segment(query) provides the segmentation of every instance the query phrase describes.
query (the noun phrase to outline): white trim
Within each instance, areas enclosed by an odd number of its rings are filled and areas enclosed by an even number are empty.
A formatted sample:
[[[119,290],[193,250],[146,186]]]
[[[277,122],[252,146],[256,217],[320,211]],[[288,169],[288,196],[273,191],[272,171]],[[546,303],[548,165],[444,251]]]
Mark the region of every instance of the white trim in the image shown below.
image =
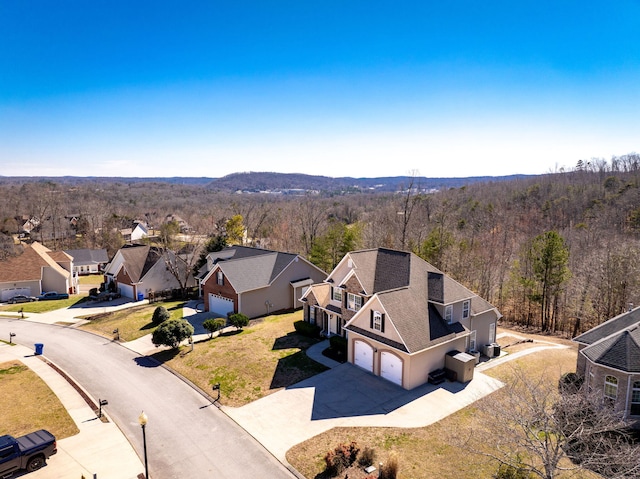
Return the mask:
[[[314,282],[310,277],[306,279],[293,282],[290,282],[290,284],[294,289],[297,288],[314,284]]]

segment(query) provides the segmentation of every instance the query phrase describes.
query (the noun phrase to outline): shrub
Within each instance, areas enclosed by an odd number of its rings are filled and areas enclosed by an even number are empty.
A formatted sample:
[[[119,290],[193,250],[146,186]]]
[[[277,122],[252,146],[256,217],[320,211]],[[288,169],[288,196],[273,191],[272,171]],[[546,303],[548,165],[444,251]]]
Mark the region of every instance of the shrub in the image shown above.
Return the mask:
[[[210,333],[210,337],[213,337],[213,333],[222,329],[226,325],[226,321],[221,318],[208,319],[203,322],[203,327]]]
[[[229,324],[237,328],[237,329],[241,329],[249,324],[249,318],[245,315],[241,313],[234,313],[229,316]]]
[[[171,315],[170,314],[166,308],[162,306],[157,306],[153,312],[152,321],[155,324],[160,324],[164,322],[169,319],[170,319]]]
[[[536,476],[528,471],[525,467],[521,466],[516,467],[511,465],[505,464],[501,464],[495,476],[496,479],[532,479]]]
[[[325,473],[331,477],[335,477],[349,467],[354,463],[360,450],[358,447],[356,442],[353,441],[349,444],[340,444],[333,450],[328,451],[324,458],[325,462]]]
[[[376,455],[375,449],[367,447],[365,447],[358,459],[358,464],[362,467],[366,467],[370,466],[375,463]]]
[[[559,381],[558,385],[560,393],[567,393],[571,394],[576,393],[580,390],[583,382],[583,378],[574,372],[569,372],[562,375]]]
[[[162,323],[152,334],[152,341],[155,346],[165,345],[175,349],[179,346],[180,342],[188,338],[193,334],[194,330],[193,326],[184,320],[169,320]]]
[[[331,336],[329,339],[331,348],[337,351],[341,354],[345,356],[347,355],[347,346],[348,344],[347,339],[340,336]]]
[[[298,321],[294,322],[294,327],[297,333],[306,336],[316,338],[319,336],[320,328],[317,326],[303,320]]]
[[[379,471],[379,479],[396,479],[399,467],[397,453],[392,450],[386,463],[382,464]]]

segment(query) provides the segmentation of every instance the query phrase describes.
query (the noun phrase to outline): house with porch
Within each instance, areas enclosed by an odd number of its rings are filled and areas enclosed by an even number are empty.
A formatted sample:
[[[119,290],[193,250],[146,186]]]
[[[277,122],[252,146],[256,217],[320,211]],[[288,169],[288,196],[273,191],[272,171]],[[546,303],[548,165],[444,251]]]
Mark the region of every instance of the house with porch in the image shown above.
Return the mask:
[[[595,327],[573,339],[579,346],[576,369],[576,373],[583,378],[587,391],[591,393],[598,393],[617,410],[621,412],[626,420],[640,425],[640,307],[630,307],[629,310]]]
[[[502,316],[494,306],[413,253],[381,248],[349,252],[322,283],[312,285],[303,296],[305,320],[318,326],[325,336],[340,335],[347,339],[349,362],[399,385],[406,389],[412,389],[428,381],[430,373],[444,369],[448,356],[459,354],[467,358],[480,355],[476,352],[481,346],[494,345],[497,321]]]

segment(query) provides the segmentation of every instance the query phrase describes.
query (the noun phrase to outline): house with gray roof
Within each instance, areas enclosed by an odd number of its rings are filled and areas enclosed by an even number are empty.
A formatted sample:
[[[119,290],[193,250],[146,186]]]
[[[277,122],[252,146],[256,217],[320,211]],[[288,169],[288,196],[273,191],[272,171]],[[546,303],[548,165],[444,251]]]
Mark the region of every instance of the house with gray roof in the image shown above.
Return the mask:
[[[205,310],[225,317],[229,314],[239,312],[253,318],[279,311],[303,307],[300,298],[309,286],[326,279],[326,273],[299,255],[243,246],[229,246],[220,251],[211,253],[207,256],[207,263],[200,271],[201,290],[204,298]]]
[[[399,385],[406,389],[412,389],[428,381],[430,373],[444,370],[447,355],[459,353],[461,362],[472,358],[474,366],[479,347],[495,344],[496,323],[501,316],[494,306],[413,253],[381,248],[349,252],[340,262],[323,283],[312,285],[303,297],[306,321],[317,325],[325,336],[339,335],[347,338],[349,362]]]
[[[105,282],[109,285],[113,282],[116,289],[122,296],[136,300],[147,298],[163,291],[181,289],[181,285],[176,274],[186,287],[194,287],[196,283],[186,262],[171,251],[147,245],[126,245],[115,253],[113,260],[105,267]]]
[[[594,393],[601,391],[603,398],[624,414],[625,419],[635,422],[640,422],[640,307],[632,308],[627,311],[595,327],[573,339],[579,346],[576,370],[577,374],[583,378],[588,391]]]
[[[66,250],[64,251],[74,259],[74,273],[79,275],[98,274],[108,264],[109,260],[108,254],[106,249],[75,249],[73,250]]]

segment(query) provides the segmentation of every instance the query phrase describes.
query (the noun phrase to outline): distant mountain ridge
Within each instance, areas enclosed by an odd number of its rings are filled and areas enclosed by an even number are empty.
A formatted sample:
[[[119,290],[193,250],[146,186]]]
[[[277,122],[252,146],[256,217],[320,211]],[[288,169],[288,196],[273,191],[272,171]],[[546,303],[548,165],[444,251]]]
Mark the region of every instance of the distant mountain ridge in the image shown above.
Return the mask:
[[[215,190],[231,192],[295,192],[296,190],[340,193],[351,192],[393,192],[407,188],[410,184],[421,190],[433,190],[455,188],[475,183],[505,181],[530,177],[534,175],[483,176],[459,178],[449,177],[436,178],[403,176],[391,177],[360,178],[344,177],[335,178],[297,173],[255,172],[232,173],[220,178],[196,177],[85,177],[66,176],[58,177],[17,177],[0,176],[0,183],[21,183],[35,181],[48,181],[65,184],[100,183],[110,182],[121,183],[163,183],[202,186]]]

